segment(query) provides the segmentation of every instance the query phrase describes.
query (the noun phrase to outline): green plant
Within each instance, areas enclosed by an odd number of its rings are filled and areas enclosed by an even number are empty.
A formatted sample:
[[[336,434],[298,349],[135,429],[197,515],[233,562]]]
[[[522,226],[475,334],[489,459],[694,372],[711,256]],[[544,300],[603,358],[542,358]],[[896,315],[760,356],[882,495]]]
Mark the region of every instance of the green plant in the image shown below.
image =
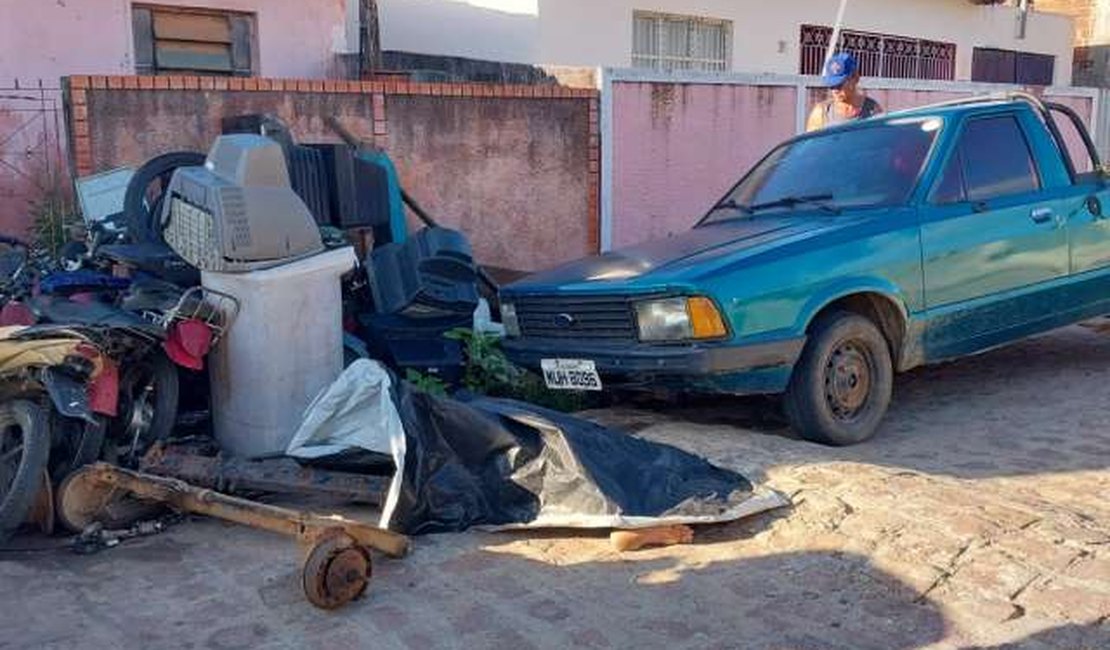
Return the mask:
[[[515,384],[521,370],[512,364],[501,349],[499,336],[466,328],[458,328],[445,333],[446,338],[462,342],[464,346],[464,355],[466,364],[463,383],[468,390],[483,394],[498,394]]]
[[[468,390],[479,394],[516,399],[556,410],[567,412],[582,410],[596,404],[598,400],[595,395],[580,391],[553,391],[547,388],[541,377],[513,364],[502,351],[499,336],[464,328],[449,331],[445,336],[464,343],[465,369],[463,383]]]
[[[61,247],[71,239],[71,228],[81,223],[75,212],[71,193],[60,187],[47,185],[43,187],[38,197],[30,201],[29,209],[32,220],[31,229],[32,241],[41,249],[53,256],[57,255]]]
[[[419,390],[438,396],[447,396],[447,384],[441,379],[437,377],[421,373],[413,369],[406,369],[406,380]]]

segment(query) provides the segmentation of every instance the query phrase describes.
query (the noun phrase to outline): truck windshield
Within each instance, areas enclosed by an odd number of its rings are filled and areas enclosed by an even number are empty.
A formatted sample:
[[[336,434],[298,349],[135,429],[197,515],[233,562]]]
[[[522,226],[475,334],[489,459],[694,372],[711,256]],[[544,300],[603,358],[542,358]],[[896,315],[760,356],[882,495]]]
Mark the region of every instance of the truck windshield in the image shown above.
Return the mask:
[[[941,123],[940,119],[916,119],[912,120],[893,120],[874,126],[821,133],[782,145],[763,160],[725,197],[711,210],[702,223],[710,223],[748,216],[765,211],[818,208],[828,213],[847,208],[893,205],[905,202],[913,190]]]

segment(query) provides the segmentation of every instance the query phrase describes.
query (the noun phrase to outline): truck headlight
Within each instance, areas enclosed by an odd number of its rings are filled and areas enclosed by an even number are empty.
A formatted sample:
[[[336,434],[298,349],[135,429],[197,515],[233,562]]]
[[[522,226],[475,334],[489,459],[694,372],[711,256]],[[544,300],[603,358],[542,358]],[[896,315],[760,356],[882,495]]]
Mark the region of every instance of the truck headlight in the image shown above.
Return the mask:
[[[507,302],[502,302],[500,307],[502,323],[505,329],[505,333],[507,337],[514,338],[519,337],[521,333],[519,323],[514,304]]]
[[[719,311],[712,300],[703,296],[670,298],[636,303],[636,310],[641,341],[677,341],[721,338],[727,334],[727,329]]]

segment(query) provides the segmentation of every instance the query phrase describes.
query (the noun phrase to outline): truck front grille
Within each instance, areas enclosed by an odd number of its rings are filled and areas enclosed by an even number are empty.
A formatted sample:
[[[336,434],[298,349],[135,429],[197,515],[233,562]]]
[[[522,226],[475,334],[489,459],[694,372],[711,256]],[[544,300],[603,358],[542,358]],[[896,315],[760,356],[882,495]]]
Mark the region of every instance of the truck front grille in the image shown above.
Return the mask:
[[[617,341],[637,341],[638,335],[632,300],[625,297],[583,297],[546,296],[542,297],[519,297],[512,300],[523,337]]]

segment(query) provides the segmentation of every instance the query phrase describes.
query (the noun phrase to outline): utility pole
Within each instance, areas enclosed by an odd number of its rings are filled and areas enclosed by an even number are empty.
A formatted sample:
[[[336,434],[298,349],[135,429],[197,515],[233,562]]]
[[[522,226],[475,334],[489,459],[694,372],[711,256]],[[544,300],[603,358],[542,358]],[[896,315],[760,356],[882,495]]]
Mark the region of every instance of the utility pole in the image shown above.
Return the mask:
[[[382,68],[381,44],[377,0],[360,0],[360,18],[359,23],[360,57],[359,62],[360,76],[364,78],[369,77]]]
[[[821,71],[823,73],[829,61],[835,53],[839,39],[842,26],[848,2],[848,0],[841,0],[833,29],[822,66]]]
[[[1018,11],[1016,37],[1018,39],[1025,39],[1027,28],[1028,15],[1032,4],[1032,0],[1018,0]]]

